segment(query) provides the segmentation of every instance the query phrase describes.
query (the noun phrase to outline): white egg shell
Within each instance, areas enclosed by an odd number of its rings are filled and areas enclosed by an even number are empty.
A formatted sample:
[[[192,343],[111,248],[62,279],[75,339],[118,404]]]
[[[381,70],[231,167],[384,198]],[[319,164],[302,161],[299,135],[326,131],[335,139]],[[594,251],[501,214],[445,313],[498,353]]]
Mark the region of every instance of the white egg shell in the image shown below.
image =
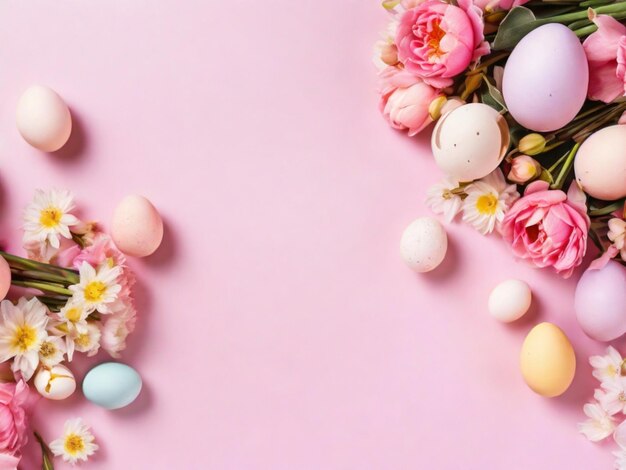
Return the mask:
[[[604,200],[614,200],[626,197],[626,125],[614,125],[599,130],[585,140],[576,154],[574,167],[577,181],[584,191],[593,197]]]
[[[400,247],[401,251],[401,255],[406,264],[417,272],[427,272],[433,270],[442,262],[446,255],[448,242],[446,231],[440,222],[431,217],[423,217],[415,220],[405,229],[402,235]]]
[[[36,389],[43,397],[54,400],[62,400],[67,398],[73,394],[76,388],[76,382],[73,373],[66,367],[62,365],[57,365],[49,369],[41,369],[36,375],[34,379],[34,384]]]
[[[37,85],[29,88],[23,93],[18,102],[16,114],[16,124],[21,135],[29,144],[38,149],[47,152],[53,152],[60,149],[68,140],[72,129],[72,122],[69,109],[61,97],[53,90],[45,86]]]
[[[506,62],[503,78],[503,96],[510,114],[520,124],[529,129],[541,132],[553,131],[563,127],[573,119],[584,104],[587,94],[589,78],[588,64],[584,50],[578,37],[566,26],[554,23],[541,26],[524,36],[516,46]]]
[[[514,279],[501,282],[493,289],[489,297],[488,304],[489,313],[495,318],[503,322],[512,322],[522,317],[528,310],[531,304],[532,298],[531,288],[525,282]]]
[[[119,204],[114,212],[111,231],[112,237],[117,247],[125,254],[137,257],[144,257],[153,253],[160,246],[163,236],[163,224],[160,214],[151,202],[143,196],[131,195],[124,198]]]
[[[459,107],[441,117],[433,131],[431,144],[436,163],[444,173],[463,182],[471,181],[484,177],[496,169],[504,157],[510,143],[509,129],[505,119],[494,109],[482,103],[471,103]]]

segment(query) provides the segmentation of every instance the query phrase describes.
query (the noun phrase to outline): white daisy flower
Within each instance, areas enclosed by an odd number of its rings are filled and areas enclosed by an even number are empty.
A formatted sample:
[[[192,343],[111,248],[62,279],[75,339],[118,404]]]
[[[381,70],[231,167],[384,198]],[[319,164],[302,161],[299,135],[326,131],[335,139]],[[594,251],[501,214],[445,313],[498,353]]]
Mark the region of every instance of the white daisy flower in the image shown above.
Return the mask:
[[[623,362],[624,361],[619,352],[611,346],[609,346],[606,351],[606,356],[593,356],[588,360],[594,369],[592,375],[602,382],[606,380],[610,380],[621,375],[621,371]]]
[[[24,215],[24,235],[23,240],[25,244],[30,245],[37,242],[42,243],[47,242],[54,248],[59,248],[60,244],[60,236],[70,239],[72,236],[69,227],[78,224],[79,220],[69,212],[74,209],[73,196],[68,190],[53,190],[45,191],[37,189],[33,201],[26,207]]]
[[[463,202],[461,195],[463,194],[458,182],[450,177],[446,177],[440,182],[430,187],[427,193],[426,203],[435,214],[442,214],[447,222],[451,222],[454,218],[461,210]]]
[[[66,350],[66,344],[64,340],[57,336],[48,336],[42,343],[39,350],[39,360],[44,366],[51,367],[57,365],[63,361]]]
[[[0,303],[0,310],[2,317],[0,324],[0,362],[14,358],[11,368],[15,372],[20,371],[25,381],[30,379],[39,363],[39,351],[42,344],[48,335],[46,328],[48,322],[47,309],[36,297],[29,300],[21,297],[16,305],[6,299]]]
[[[101,332],[99,326],[94,322],[89,322],[87,325],[86,330],[75,335],[71,336],[72,345],[72,349],[79,352],[87,353],[87,356],[90,357],[98,353],[100,345]]]
[[[516,189],[515,185],[507,184],[500,169],[497,169],[487,176],[470,184],[465,189],[467,196],[463,202],[463,221],[468,223],[484,235],[492,232],[503,219],[506,212],[515,200],[519,199],[519,194]]]
[[[99,267],[97,271],[87,262],[83,262],[79,270],[80,279],[79,283],[68,288],[74,293],[73,297],[75,301],[80,302],[89,313],[95,310],[103,314],[110,313],[109,304],[115,302],[121,289],[118,279],[122,269],[118,266],[110,266],[109,263],[104,263]]]
[[[602,389],[595,389],[594,397],[600,404],[605,411],[610,415],[614,415],[620,412],[622,413],[626,413],[626,377],[622,376],[619,376],[611,380],[606,380],[601,383]]]
[[[96,441],[88,426],[83,423],[81,418],[77,418],[66,421],[64,428],[64,432],[62,437],[50,443],[49,447],[55,456],[61,456],[63,460],[72,464],[76,464],[79,460],[86,461],[92,456],[99,447],[94,441]]]
[[[622,260],[626,261],[626,221],[619,218],[612,218],[608,223],[609,230],[608,237],[615,247],[620,252]]]
[[[589,440],[594,442],[602,440],[612,434],[616,426],[614,418],[607,413],[598,403],[589,403],[584,405],[583,410],[585,414],[589,419],[583,423],[578,424],[580,432]]]

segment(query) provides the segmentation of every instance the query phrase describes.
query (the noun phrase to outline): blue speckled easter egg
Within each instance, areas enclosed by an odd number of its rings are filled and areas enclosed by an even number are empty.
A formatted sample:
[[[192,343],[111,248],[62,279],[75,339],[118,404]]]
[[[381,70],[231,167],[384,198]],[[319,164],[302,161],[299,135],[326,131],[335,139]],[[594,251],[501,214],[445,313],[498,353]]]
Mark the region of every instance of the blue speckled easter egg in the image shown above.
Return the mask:
[[[142,380],[138,373],[131,367],[122,363],[108,362],[99,365],[90,370],[84,378],[82,386],[83,392],[85,397],[92,402],[107,409],[116,409],[124,407],[128,405],[134,401],[140,393],[142,386]]]

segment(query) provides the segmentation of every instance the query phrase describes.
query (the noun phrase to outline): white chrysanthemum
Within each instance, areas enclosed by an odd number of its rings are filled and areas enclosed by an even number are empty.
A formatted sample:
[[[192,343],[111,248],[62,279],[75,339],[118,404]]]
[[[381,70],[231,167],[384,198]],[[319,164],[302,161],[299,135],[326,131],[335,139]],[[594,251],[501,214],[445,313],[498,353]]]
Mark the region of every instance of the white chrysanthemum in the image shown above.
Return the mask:
[[[90,357],[98,353],[100,345],[101,331],[97,323],[93,322],[89,322],[87,325],[86,330],[75,335],[71,336],[72,345],[72,349],[76,351],[86,353]]]
[[[49,335],[42,343],[39,350],[39,359],[42,364],[48,367],[55,366],[63,361],[66,350],[66,344],[64,340],[57,336],[51,336]]]
[[[606,351],[606,356],[591,356],[589,360],[590,363],[594,369],[592,373],[600,382],[613,379],[621,374],[622,365],[624,360],[616,349],[611,346],[609,346]]]
[[[0,326],[0,363],[13,358],[12,371],[20,371],[25,381],[30,379],[39,363],[39,351],[42,343],[48,336],[46,329],[48,319],[46,307],[36,298],[29,300],[21,297],[16,305],[6,299],[0,303],[0,311],[2,315]]]
[[[620,253],[622,259],[626,262],[626,221],[618,218],[614,218],[608,221],[608,226],[609,228],[608,237],[615,247]]]
[[[61,456],[67,462],[74,464],[80,460],[85,461],[98,450],[98,445],[94,442],[95,438],[90,431],[90,428],[83,423],[81,418],[77,418],[66,421],[63,436],[50,443],[49,447],[55,456]]]
[[[513,203],[519,196],[515,185],[507,184],[500,169],[497,169],[487,176],[470,184],[465,189],[467,196],[463,202],[463,221],[470,224],[483,234],[491,233],[504,218],[506,212]]]
[[[578,424],[580,432],[588,439],[594,442],[602,440],[612,434],[615,429],[615,420],[597,403],[589,403],[584,405],[583,410],[585,414],[589,419],[583,423]]]
[[[37,189],[33,201],[26,207],[24,215],[24,235],[23,240],[25,244],[29,245],[35,243],[47,243],[54,248],[59,248],[60,244],[60,236],[70,239],[72,236],[69,227],[79,223],[78,219],[69,212],[74,208],[72,193],[66,190],[53,190],[45,191]]]
[[[381,38],[375,43],[373,54],[373,62],[376,68],[379,72],[385,69],[388,65],[382,59],[383,50],[387,47],[395,42],[395,38],[398,25],[398,21],[396,18],[392,18],[388,24],[384,32],[381,34]]]
[[[450,177],[446,177],[440,182],[430,187],[427,193],[426,203],[435,214],[442,214],[447,222],[451,222],[460,211],[462,207],[463,201],[461,197],[459,183]]]
[[[95,310],[103,314],[110,313],[109,305],[115,302],[121,289],[118,279],[122,269],[118,266],[111,266],[107,263],[102,264],[97,271],[88,262],[83,262],[79,270],[80,279],[79,284],[70,286],[69,289],[74,293],[73,297],[75,301],[80,302],[89,313]]]

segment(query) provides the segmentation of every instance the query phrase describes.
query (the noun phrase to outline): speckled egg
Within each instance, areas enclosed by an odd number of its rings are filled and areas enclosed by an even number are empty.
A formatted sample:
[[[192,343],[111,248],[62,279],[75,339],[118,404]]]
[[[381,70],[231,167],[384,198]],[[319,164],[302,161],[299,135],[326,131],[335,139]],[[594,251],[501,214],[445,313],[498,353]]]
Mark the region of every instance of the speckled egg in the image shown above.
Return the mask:
[[[585,333],[592,338],[599,341],[611,341],[618,338],[626,333],[626,268],[615,261],[609,261],[602,269],[587,269],[580,278],[575,292],[574,305],[578,322]]]
[[[562,330],[552,323],[545,322],[537,325],[529,332],[523,343],[520,356],[520,366],[523,377],[528,386],[537,393],[546,397],[555,397],[564,393],[569,387],[573,380],[576,369],[576,360],[574,350],[571,343]]]
[[[401,255],[406,264],[417,272],[426,272],[431,271],[437,267],[444,259],[447,251],[447,235],[445,229],[439,221],[431,217],[423,217],[415,220],[405,229],[402,235],[400,247],[401,251]]]
[[[130,256],[145,257],[155,252],[160,245],[163,237],[163,224],[160,214],[151,202],[143,196],[131,195],[124,198],[115,209],[112,222],[111,235],[117,247],[124,253]]]
[[[108,362],[99,365],[90,370],[85,377],[82,386],[83,392],[86,398],[96,404],[108,409],[118,409],[126,406],[132,403],[138,396],[142,387],[142,380],[138,373],[131,367],[122,363]]]
[[[504,157],[510,143],[509,129],[505,119],[494,109],[482,103],[471,103],[459,107],[441,117],[433,131],[431,144],[436,163],[444,173],[463,182],[467,182],[484,177],[496,169]]]
[[[626,125],[614,125],[599,130],[586,139],[580,147],[576,155],[574,166],[576,179],[585,192],[596,198],[604,200],[614,200],[626,197]]]
[[[76,382],[73,373],[66,367],[62,365],[56,365],[49,369],[45,368],[39,370],[34,379],[34,385],[38,392],[45,398],[55,400],[62,400],[67,398],[73,394],[76,388]]]
[[[18,102],[16,114],[16,124],[21,135],[29,144],[38,149],[47,152],[53,152],[60,149],[68,141],[72,128],[72,122],[69,109],[61,97],[53,90],[45,86],[37,85],[29,88],[24,92]]]
[[[488,310],[493,317],[503,322],[512,322],[522,317],[528,310],[531,304],[532,298],[531,290],[527,283],[516,279],[512,279],[501,282],[493,289],[488,300]]]

